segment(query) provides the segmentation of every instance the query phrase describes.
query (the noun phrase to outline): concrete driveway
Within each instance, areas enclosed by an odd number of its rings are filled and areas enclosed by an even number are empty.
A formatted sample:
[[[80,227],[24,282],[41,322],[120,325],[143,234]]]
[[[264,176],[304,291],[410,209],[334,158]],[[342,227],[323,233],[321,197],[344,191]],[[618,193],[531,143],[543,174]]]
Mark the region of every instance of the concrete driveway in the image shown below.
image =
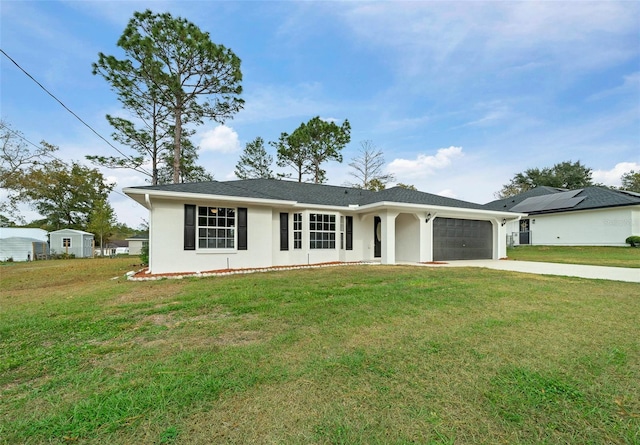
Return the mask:
[[[491,269],[512,271],[526,273],[567,276],[595,279],[600,279],[640,283],[640,268],[626,268],[582,265],[551,263],[507,260],[459,260],[457,261],[450,261],[444,264],[429,264],[429,266],[442,267],[482,267]]]

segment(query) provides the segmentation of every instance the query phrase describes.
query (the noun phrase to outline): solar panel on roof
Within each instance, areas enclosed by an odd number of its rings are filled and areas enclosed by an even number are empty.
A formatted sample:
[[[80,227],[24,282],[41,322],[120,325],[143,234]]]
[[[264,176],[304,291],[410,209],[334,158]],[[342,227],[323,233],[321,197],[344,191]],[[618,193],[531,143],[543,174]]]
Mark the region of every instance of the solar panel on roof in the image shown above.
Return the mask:
[[[565,192],[561,192],[547,195],[532,197],[528,198],[511,208],[511,211],[528,213],[537,211],[563,209],[573,207],[586,198],[583,197],[575,198],[584,189],[578,189]]]

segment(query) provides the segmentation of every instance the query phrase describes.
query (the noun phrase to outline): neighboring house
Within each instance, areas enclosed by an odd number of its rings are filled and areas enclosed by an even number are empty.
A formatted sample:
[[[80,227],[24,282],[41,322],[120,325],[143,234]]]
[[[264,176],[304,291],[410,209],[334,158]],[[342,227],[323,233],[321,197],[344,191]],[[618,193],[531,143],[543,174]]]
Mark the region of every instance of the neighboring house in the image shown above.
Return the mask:
[[[384,264],[403,262],[424,262],[479,258],[498,259],[506,256],[506,222],[526,215],[500,210],[491,210],[477,204],[397,187],[376,192],[354,188],[266,179],[246,180],[134,187],[123,189],[126,194],[149,210],[149,272],[155,274],[340,262],[379,261]]]
[[[148,240],[149,236],[147,232],[142,234],[138,234],[126,239],[128,243],[129,255],[140,255],[142,251],[143,246],[148,244]]]
[[[94,235],[90,233],[73,229],[62,229],[50,233],[50,248],[52,253],[73,255],[77,258],[86,258],[93,257]]]
[[[14,261],[26,261],[41,258],[46,258],[49,252],[48,243],[48,233],[44,230],[36,228],[15,228],[0,228],[0,261],[6,261],[10,259]]]
[[[112,240],[105,243],[104,252],[104,256],[112,256],[129,253],[128,242],[125,240]],[[95,256],[102,256],[102,249],[99,247],[95,247]]]
[[[518,195],[488,203],[484,207],[488,209],[528,213],[528,217],[523,218],[519,221],[509,222],[506,227],[512,244],[517,245],[593,245],[624,246],[626,238],[632,235],[640,235],[640,194],[632,192],[614,190],[603,187],[588,187],[581,189],[571,190],[549,187],[538,187]]]

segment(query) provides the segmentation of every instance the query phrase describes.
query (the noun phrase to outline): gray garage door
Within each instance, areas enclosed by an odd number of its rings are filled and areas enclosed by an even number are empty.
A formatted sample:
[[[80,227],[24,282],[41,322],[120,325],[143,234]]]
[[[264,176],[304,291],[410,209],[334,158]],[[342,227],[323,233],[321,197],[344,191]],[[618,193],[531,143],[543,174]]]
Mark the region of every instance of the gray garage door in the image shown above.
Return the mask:
[[[446,218],[437,218],[434,220],[433,241],[433,249],[434,261],[456,260],[479,259],[491,259],[493,247],[492,236],[492,225],[490,221],[469,220]]]

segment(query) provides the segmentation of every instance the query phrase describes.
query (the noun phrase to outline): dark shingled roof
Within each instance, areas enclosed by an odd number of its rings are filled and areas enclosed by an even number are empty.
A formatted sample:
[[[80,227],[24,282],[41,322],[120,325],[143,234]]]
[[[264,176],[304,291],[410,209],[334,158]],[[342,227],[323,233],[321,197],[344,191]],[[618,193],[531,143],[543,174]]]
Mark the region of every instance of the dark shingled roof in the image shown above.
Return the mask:
[[[472,209],[487,210],[482,205],[423,192],[408,189],[400,187],[395,187],[383,190],[378,192],[361,201],[361,205],[384,201],[391,202],[416,204],[449,207],[454,207]]]
[[[586,187],[576,194],[576,198],[585,198],[571,208],[565,208],[548,210],[532,211],[528,214],[544,214],[583,210],[615,207],[635,205],[640,205],[640,194],[624,191],[614,190],[604,187],[597,187]],[[564,192],[568,189],[564,189],[544,186],[535,188],[515,196],[494,201],[487,203],[482,207],[488,210],[496,210],[509,211],[514,207],[529,198]]]
[[[222,182],[216,181],[192,183],[134,187],[135,189],[218,195],[226,196],[291,201],[307,204],[338,206],[361,205],[371,204],[382,201],[404,203],[485,210],[490,210],[482,205],[422,192],[396,187],[377,192],[349,187],[307,183],[301,183],[292,181],[269,179],[249,179]]]

